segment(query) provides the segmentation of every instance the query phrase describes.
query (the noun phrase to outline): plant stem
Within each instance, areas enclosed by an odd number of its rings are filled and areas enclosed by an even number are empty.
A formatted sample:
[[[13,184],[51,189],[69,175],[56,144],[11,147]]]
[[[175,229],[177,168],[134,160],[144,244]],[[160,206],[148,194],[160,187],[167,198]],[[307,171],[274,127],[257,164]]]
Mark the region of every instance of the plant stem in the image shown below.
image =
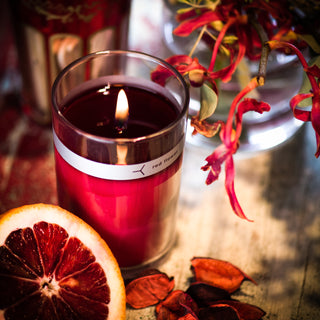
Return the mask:
[[[236,18],[232,17],[230,17],[228,21],[223,27],[219,34],[215,44],[214,47],[211,60],[210,65],[208,69],[209,72],[212,72],[214,68],[216,59],[218,52],[219,47],[229,27],[236,22]]]
[[[255,14],[251,11],[250,13],[249,11],[249,19],[248,19],[253,26],[257,32],[260,39],[262,45],[262,49],[261,54],[259,67],[258,71],[257,80],[260,86],[264,84],[266,76],[267,71],[267,67],[268,57],[271,51],[268,41],[269,40],[267,35],[261,24],[257,22]]]
[[[207,27],[206,26],[202,26],[204,27],[202,28],[200,33],[196,41],[191,50],[189,54],[189,57],[192,57],[193,54],[203,35],[204,33],[207,29]]]

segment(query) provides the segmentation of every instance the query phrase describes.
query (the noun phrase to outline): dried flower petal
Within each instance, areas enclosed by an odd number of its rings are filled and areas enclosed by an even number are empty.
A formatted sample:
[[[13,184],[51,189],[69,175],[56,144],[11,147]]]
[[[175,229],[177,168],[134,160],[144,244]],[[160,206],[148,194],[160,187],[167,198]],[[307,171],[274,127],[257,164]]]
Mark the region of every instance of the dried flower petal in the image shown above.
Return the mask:
[[[157,271],[147,275],[144,275],[135,279],[126,285],[126,293],[127,303],[135,309],[142,308],[150,306],[156,304],[160,301],[166,298],[169,293],[173,290],[174,286],[174,279],[169,277],[164,273]]]
[[[260,308],[256,306],[234,300],[221,300],[223,301],[218,301],[212,304],[213,305],[225,304],[230,306],[237,310],[240,320],[258,320],[262,318],[266,313]]]
[[[297,108],[297,107],[300,102],[313,96],[313,94],[311,93],[300,93],[302,94],[298,94],[291,99],[290,102],[290,106],[295,117],[296,118],[303,121],[311,121],[311,112],[307,110],[302,110]]]
[[[265,102],[261,101],[257,101],[256,99],[249,98],[245,98],[244,100],[239,103],[237,112],[236,116],[237,118],[237,122],[241,122],[242,120],[243,114],[249,111],[253,111],[257,112],[261,114],[264,112],[266,112],[270,111],[271,108],[269,104]]]
[[[201,168],[201,169],[205,171],[210,170],[207,178],[206,183],[208,185],[217,180],[219,177],[221,171],[221,167],[223,163],[228,156],[228,150],[225,145],[221,144],[221,145],[217,147],[211,155],[206,158],[207,164]]]
[[[308,67],[306,71],[312,76],[318,78],[320,78],[320,67],[317,65],[313,65],[309,67]]]
[[[199,282],[195,282],[190,285],[186,292],[195,301],[199,307],[206,307],[211,305],[218,301],[223,300],[227,300],[231,299],[229,292],[225,290],[205,283]]]
[[[199,113],[197,116],[193,116],[191,119],[191,126],[194,127],[194,131],[193,131],[192,135],[199,133],[207,137],[212,137],[218,133],[220,128],[224,125],[223,121],[219,121],[212,123],[208,123],[208,122],[204,120],[200,121],[199,118]]]
[[[214,306],[213,306],[201,309],[200,308],[199,315],[199,320],[240,320],[240,318],[238,312],[231,306],[223,304],[219,304]]]
[[[201,282],[207,283],[214,286],[221,288],[231,293],[235,291],[240,287],[241,283],[245,280],[249,280],[256,284],[256,282],[237,267],[228,262],[211,258],[193,258],[191,261],[192,268],[196,281]]]
[[[190,296],[181,290],[176,290],[171,292],[166,299],[157,305],[156,310],[157,316],[157,320],[165,320],[192,319],[197,319],[196,314],[198,311],[198,307],[197,305]]]
[[[182,22],[173,32],[175,35],[184,37],[188,36],[195,30],[203,26],[211,23],[214,21],[221,20],[221,16],[218,12],[212,11],[208,11],[204,12],[200,15],[194,18],[189,19]]]
[[[205,72],[206,70],[199,62],[197,58],[192,58],[186,55],[177,55],[166,59],[166,63],[167,62],[176,68],[178,72],[179,72],[184,76],[189,72],[193,70],[198,70],[198,72]],[[171,77],[173,75],[172,72],[160,65],[156,69],[151,72],[151,80],[163,86],[165,85],[167,79]]]

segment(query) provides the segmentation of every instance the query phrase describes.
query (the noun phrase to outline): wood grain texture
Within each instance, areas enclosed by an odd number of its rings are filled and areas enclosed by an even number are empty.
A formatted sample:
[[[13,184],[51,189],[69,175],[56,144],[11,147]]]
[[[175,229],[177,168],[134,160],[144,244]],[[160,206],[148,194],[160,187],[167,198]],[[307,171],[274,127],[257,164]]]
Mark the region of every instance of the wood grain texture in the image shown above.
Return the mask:
[[[265,319],[286,319],[299,320],[320,318],[320,184],[320,162],[314,157],[315,147],[315,140],[310,126],[306,126],[293,140],[280,148],[244,159],[236,157],[236,176],[235,187],[241,204],[245,212],[255,222],[248,222],[237,217],[232,212],[224,188],[224,171],[216,183],[209,186],[205,186],[206,173],[200,170],[205,158],[212,151],[199,149],[187,144],[184,159],[179,207],[178,234],[174,247],[157,267],[162,271],[175,278],[176,288],[184,290],[188,287],[192,274],[190,270],[190,259],[195,256],[204,256],[230,261],[256,280],[257,286],[250,282],[244,282],[239,291],[233,296],[242,301],[257,305],[267,312]],[[0,204],[1,212],[20,205],[37,202],[56,203],[56,191],[51,129],[40,127],[30,121],[14,108],[1,109],[0,178]],[[140,310],[127,309],[127,319],[155,319],[153,307]]]
[[[230,261],[256,280],[257,286],[249,282],[244,282],[239,291],[233,295],[236,299],[256,305],[266,311],[265,319],[318,319],[320,315],[320,249],[319,245],[320,235],[320,218],[319,214],[320,204],[319,194],[320,186],[320,163],[313,155],[315,147],[311,130],[309,126],[296,136],[294,140],[276,150],[257,155],[252,158],[236,160],[236,188],[239,199],[245,212],[255,222],[248,222],[240,219],[233,214],[224,190],[224,179],[223,172],[218,182],[210,186],[204,185],[205,175],[199,170],[207,153],[203,150],[197,150],[193,147],[187,146],[184,161],[179,217],[177,242],[165,262],[159,265],[160,270],[175,278],[177,289],[187,289],[191,275],[190,260],[193,256],[205,256]],[[153,319],[150,314],[152,308],[141,310],[132,310],[128,308],[127,319]]]

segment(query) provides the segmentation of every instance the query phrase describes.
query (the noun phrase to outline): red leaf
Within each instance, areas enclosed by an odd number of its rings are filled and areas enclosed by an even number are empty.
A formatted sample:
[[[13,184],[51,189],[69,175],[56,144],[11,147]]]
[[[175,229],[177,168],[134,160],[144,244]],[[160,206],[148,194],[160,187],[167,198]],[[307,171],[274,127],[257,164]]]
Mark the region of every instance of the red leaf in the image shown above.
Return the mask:
[[[235,309],[231,306],[224,304],[219,304],[205,308],[199,310],[199,320],[240,320],[239,314],[238,313],[236,309]]]
[[[174,286],[174,279],[169,277],[164,273],[157,271],[158,272],[143,276],[139,277],[130,282],[126,287],[126,295],[127,303],[135,309],[142,308],[150,306],[156,304],[160,301],[166,298],[169,293],[173,290]]]
[[[197,316],[194,314],[189,313],[187,314],[186,315],[179,318],[178,320],[199,320]]]
[[[198,15],[195,9],[191,8],[190,9],[182,13],[178,13],[176,16],[176,21],[181,22],[188,19],[195,17]]]
[[[226,158],[225,163],[225,173],[226,171],[225,185],[226,191],[228,195],[230,203],[235,214],[239,217],[243,219],[245,219],[252,222],[252,220],[248,219],[246,215],[244,213],[238,200],[235,192],[234,185],[235,172],[234,163],[232,155],[231,155]]]
[[[244,100],[240,102],[238,106],[237,117],[237,122],[241,122],[243,114],[249,111],[253,111],[257,112],[261,114],[266,111],[267,112],[269,111],[271,107],[270,106],[268,103],[262,101],[258,101],[254,99],[250,98],[245,98]]]
[[[206,68],[202,66],[199,62],[197,58],[192,58],[187,55],[176,55],[164,60],[167,62],[177,69],[178,72],[183,75],[192,70],[199,70],[205,72]],[[158,66],[156,69],[151,72],[151,80],[163,86],[165,85],[166,80],[172,76],[173,76],[173,73],[167,69],[162,66]]]
[[[151,80],[157,83],[162,86],[165,86],[166,80],[172,76],[172,74],[168,69],[161,66],[157,67],[154,71],[151,72]]]
[[[156,310],[157,316],[157,320],[168,320],[189,319],[193,319],[197,320],[198,319],[196,315],[198,309],[197,305],[190,296],[181,290],[176,290],[171,292],[166,299],[157,305]]]
[[[220,70],[215,73],[215,76],[219,78],[224,82],[229,82],[231,79],[238,65],[245,55],[246,51],[246,47],[245,42],[246,41],[242,40],[238,42],[238,46],[239,46],[236,58],[234,60],[234,55],[233,50],[230,50],[231,55],[230,56],[230,65]],[[241,34],[237,34],[240,39],[245,38],[242,36],[241,38]],[[239,29],[244,33],[243,29]]]
[[[196,281],[201,282],[207,283],[214,286],[221,288],[231,293],[235,291],[240,287],[241,283],[245,280],[249,280],[256,284],[256,282],[237,267],[228,262],[211,258],[193,258],[191,261],[192,268]]]
[[[192,134],[194,135],[198,133],[205,136],[206,137],[212,137],[217,134],[219,130],[224,124],[221,120],[219,120],[213,123],[209,123],[205,120],[199,120],[199,113],[197,116],[193,116],[191,119],[191,126],[194,127],[194,131]]]
[[[306,71],[311,75],[317,78],[320,78],[320,68],[316,65],[312,65],[314,66],[308,67]]]
[[[313,104],[311,112],[311,119],[312,125],[314,129],[316,138],[317,148],[315,155],[318,158],[320,155],[320,94],[318,89],[314,97],[313,98]]]
[[[197,304],[200,307],[207,307],[211,305],[217,301],[223,300],[227,300],[231,299],[229,292],[225,290],[205,283],[199,282],[195,282],[190,285],[186,292]]]
[[[221,300],[223,301],[218,301],[212,304],[212,305],[223,304],[228,305],[232,307],[237,310],[238,314],[239,314],[240,320],[258,320],[262,318],[266,313],[260,308],[256,306],[249,304],[233,300]]]
[[[297,108],[298,104],[305,99],[307,99],[313,96],[313,94],[311,93],[302,93],[294,96],[290,101],[290,106],[295,117],[296,118],[302,121],[310,121],[311,119],[311,112],[306,110],[302,110]]]
[[[178,36],[183,36],[185,37],[191,34],[194,30],[198,29],[198,28],[211,23],[215,21],[223,19],[222,18],[222,17],[218,12],[209,10],[211,11],[208,11],[202,13],[202,14],[194,18],[189,19],[181,23],[172,33]]]
[[[205,171],[210,170],[210,171],[206,180],[206,184],[208,185],[217,180],[219,177],[221,171],[221,167],[223,163],[227,157],[229,153],[228,152],[229,150],[225,147],[226,146],[222,144],[216,148],[213,153],[206,158],[207,164],[202,167],[201,169]]]

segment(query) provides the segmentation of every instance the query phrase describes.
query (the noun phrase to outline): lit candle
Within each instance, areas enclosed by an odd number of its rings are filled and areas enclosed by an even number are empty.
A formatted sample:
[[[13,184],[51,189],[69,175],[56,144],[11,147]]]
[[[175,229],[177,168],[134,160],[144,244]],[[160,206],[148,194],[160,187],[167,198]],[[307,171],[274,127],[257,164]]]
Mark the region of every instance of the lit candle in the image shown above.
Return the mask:
[[[184,142],[188,96],[184,82],[173,70],[175,89],[181,85],[180,92],[172,93],[167,89],[148,80],[121,75],[97,78],[68,91],[61,101],[53,101],[53,120],[56,166],[59,200],[61,206],[75,213],[92,225],[107,242],[122,268],[131,267],[151,261],[165,253],[172,242],[175,229],[175,215],[180,183],[180,172]],[[54,92],[60,84],[58,80]],[[180,94],[182,101],[177,101]]]

